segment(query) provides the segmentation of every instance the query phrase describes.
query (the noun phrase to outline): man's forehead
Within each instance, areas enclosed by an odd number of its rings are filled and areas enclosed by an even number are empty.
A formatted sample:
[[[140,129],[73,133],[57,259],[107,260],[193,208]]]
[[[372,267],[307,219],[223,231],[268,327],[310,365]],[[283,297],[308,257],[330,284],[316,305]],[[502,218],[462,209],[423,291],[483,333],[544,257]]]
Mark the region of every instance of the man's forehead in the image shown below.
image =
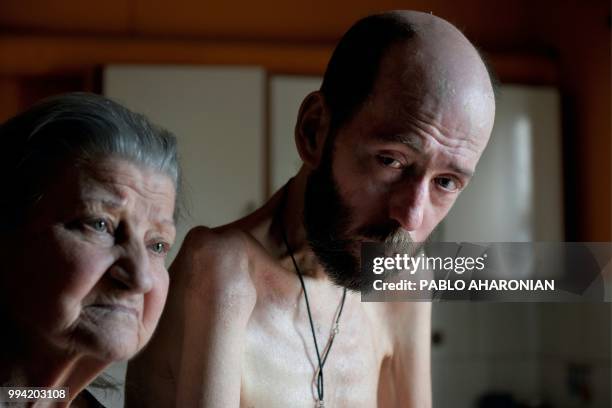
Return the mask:
[[[479,150],[487,142],[490,129],[486,126],[488,122],[478,124],[479,117],[467,109],[451,107],[429,95],[425,95],[418,101],[413,98],[394,97],[390,94],[369,100],[359,113],[361,120],[356,121],[362,125],[361,133],[377,138],[387,138],[406,145],[417,151],[424,151],[428,142],[424,139],[431,137],[447,146],[468,145],[470,149]]]
[[[386,123],[380,125],[395,128],[400,131],[406,122],[422,127],[425,132],[431,127],[447,136],[462,139],[472,139],[475,145],[485,145],[491,132],[494,114],[494,100],[489,85],[475,79],[463,81],[456,74],[448,75],[447,70],[439,69],[434,66],[427,68],[420,63],[410,64],[401,49],[397,48],[384,57],[372,92],[363,105],[361,111],[369,111],[370,120]],[[399,52],[399,58],[395,58]]]

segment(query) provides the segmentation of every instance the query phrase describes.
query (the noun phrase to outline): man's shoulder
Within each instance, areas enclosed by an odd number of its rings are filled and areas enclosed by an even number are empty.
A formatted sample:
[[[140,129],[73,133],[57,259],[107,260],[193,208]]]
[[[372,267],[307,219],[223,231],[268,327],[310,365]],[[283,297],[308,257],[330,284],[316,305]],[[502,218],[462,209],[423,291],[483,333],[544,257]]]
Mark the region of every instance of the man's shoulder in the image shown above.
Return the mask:
[[[248,256],[248,234],[237,228],[211,228],[203,226],[198,226],[191,229],[185,237],[179,256],[197,256],[205,254],[209,257],[211,261],[220,261],[229,258],[238,259],[235,257]]]
[[[189,293],[196,294],[195,298],[205,300],[209,302],[248,306],[254,303],[256,294],[252,276],[252,263],[251,259],[254,248],[253,239],[245,232],[235,228],[213,229],[207,227],[199,226],[190,230],[186,236],[180,251],[170,269],[171,276],[181,281],[184,289]]]

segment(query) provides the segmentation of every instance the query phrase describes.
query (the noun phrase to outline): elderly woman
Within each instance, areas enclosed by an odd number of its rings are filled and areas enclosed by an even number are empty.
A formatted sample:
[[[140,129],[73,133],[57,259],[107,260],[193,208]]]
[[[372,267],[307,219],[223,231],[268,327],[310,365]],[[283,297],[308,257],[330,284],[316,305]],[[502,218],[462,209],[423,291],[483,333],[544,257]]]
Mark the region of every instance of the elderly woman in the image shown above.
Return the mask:
[[[2,332],[0,350],[0,385],[7,387],[69,387],[68,405],[88,406],[91,398],[84,388],[112,362],[129,359],[142,349],[153,333],[165,303],[169,279],[164,259],[175,237],[175,204],[179,175],[175,138],[168,132],[154,126],[145,118],[101,96],[79,93],[50,98],[0,126],[2,193],[0,197],[0,325]]]

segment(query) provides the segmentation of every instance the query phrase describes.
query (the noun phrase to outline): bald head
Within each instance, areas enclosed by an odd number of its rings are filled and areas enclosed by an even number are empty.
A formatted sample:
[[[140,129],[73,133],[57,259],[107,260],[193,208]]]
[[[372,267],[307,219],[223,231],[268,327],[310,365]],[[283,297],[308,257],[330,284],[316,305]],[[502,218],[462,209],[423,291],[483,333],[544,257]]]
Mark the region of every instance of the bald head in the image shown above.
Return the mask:
[[[421,120],[436,126],[450,137],[459,138],[468,138],[477,153],[482,153],[492,130],[495,107],[494,92],[489,74],[479,54],[474,47],[461,32],[448,22],[432,15],[418,12],[395,13],[396,17],[412,27],[414,34],[410,39],[391,44],[386,50],[380,62],[372,90],[364,103],[390,99],[396,101],[391,108],[397,109],[396,116],[399,123],[402,117],[422,116]]]
[[[413,100],[415,104],[445,104],[444,108],[452,115],[467,107],[480,109],[480,119],[474,118],[482,126],[492,126],[492,115],[495,103],[492,81],[486,66],[475,48],[459,30],[444,20],[430,14],[411,11],[393,11],[367,17],[354,24],[343,37],[334,52],[327,68],[321,90],[331,113],[331,128],[337,129],[350,119],[375,92],[402,92],[405,101]],[[485,118],[491,116],[490,124]]]

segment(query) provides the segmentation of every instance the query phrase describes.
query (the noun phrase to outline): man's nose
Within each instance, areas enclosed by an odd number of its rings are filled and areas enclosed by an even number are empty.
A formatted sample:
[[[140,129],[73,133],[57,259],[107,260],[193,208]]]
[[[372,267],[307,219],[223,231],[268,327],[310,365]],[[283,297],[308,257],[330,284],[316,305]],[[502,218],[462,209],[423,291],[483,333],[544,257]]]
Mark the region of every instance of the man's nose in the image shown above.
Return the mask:
[[[153,281],[150,262],[146,246],[135,239],[129,239],[121,245],[122,248],[121,255],[111,269],[111,277],[122,284],[131,292],[146,293],[152,289],[153,285]]]
[[[398,222],[405,231],[415,231],[419,229],[423,223],[425,208],[429,195],[428,183],[424,180],[410,180],[399,186],[397,191],[392,195],[390,203],[390,214],[391,218]]]

